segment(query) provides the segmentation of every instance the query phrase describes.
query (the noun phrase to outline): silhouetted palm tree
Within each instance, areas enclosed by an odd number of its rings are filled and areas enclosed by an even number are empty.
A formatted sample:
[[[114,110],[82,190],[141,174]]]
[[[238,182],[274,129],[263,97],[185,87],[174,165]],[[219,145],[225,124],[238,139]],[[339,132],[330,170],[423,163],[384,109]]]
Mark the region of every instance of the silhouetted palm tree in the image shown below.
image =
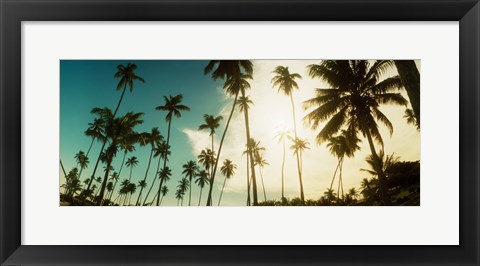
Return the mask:
[[[135,70],[137,69],[137,65],[130,63],[129,62],[126,66],[122,65],[121,64],[117,66],[117,71],[114,76],[116,78],[120,78],[120,80],[117,86],[117,91],[122,89],[123,86],[123,90],[120,98],[116,108],[113,114],[114,118],[119,108],[124,96],[127,86],[130,88],[130,92],[133,92],[134,82],[135,81],[139,81],[143,83],[146,81],[142,78],[136,75]]]
[[[174,116],[180,119],[181,115],[181,111],[190,111],[190,108],[188,106],[181,104],[183,98],[183,94],[179,94],[175,96],[170,96],[168,97],[164,96],[165,104],[160,106],[156,106],[155,110],[163,111],[167,112],[165,119],[168,124],[168,128],[167,139],[166,145],[169,146],[171,125],[172,120]],[[158,191],[159,195],[163,184],[161,179]],[[163,168],[165,169],[168,155],[165,157]],[[157,199],[157,207],[159,204],[159,196]]]
[[[282,92],[284,94],[288,97],[290,97],[292,108],[293,121],[294,129],[294,139],[298,138],[296,122],[296,116],[294,103],[293,96],[293,89],[299,89],[296,79],[302,79],[301,75],[297,73],[290,73],[288,67],[282,66],[277,66],[273,72],[276,75],[272,78],[271,82],[274,88],[278,86],[278,93]],[[301,174],[301,170],[299,154],[298,153],[296,157],[298,174],[301,181],[302,179]],[[301,198],[303,204],[305,200]]]
[[[393,60],[398,71],[400,78],[405,89],[413,109],[412,112],[415,118],[417,127],[420,128],[420,74],[415,64],[414,60]]]
[[[131,197],[136,191],[136,187],[135,183],[129,183],[128,187],[128,191],[130,195],[128,199],[128,204],[130,207],[130,201]]]
[[[247,145],[249,144],[249,140],[251,140],[249,121],[248,111],[249,109],[249,105],[253,104],[253,103],[248,96],[245,96],[245,90],[250,87],[245,86],[241,90],[242,95],[237,102],[239,106],[240,111],[244,113],[245,124]],[[254,155],[253,150],[247,147],[247,160],[249,160],[251,175],[253,201],[254,206],[258,205],[257,185],[256,180],[255,168],[254,159]],[[237,82],[243,83],[243,79]],[[250,77],[245,77],[248,78]]]
[[[379,171],[380,188],[384,205],[390,205],[390,200],[386,189],[385,176],[381,170],[380,161],[376,152],[373,139],[383,147],[383,141],[379,131],[377,121],[386,125],[392,135],[393,126],[389,120],[379,109],[380,104],[394,104],[406,106],[407,102],[400,93],[393,92],[402,86],[399,76],[390,77],[380,81],[379,80],[386,67],[386,63],[382,61],[375,61],[371,64],[368,60],[325,60],[321,64],[308,66],[309,75],[313,78],[318,77],[329,85],[331,89],[316,89],[315,97],[303,103],[306,109],[313,107],[316,108],[304,117],[314,131],[322,121],[328,120],[324,127],[317,135],[317,142],[321,143],[340,130],[344,125],[348,125],[348,130],[356,134],[360,132],[367,138],[376,166]]]
[[[204,186],[209,184],[209,175],[205,170],[201,170],[197,175],[197,180],[196,178],[195,182],[200,188],[199,202],[198,205],[199,207],[201,202],[202,193]]]
[[[265,203],[267,200],[266,193],[263,176],[262,172],[262,168],[270,164],[263,158],[261,153],[257,152],[256,154],[255,152],[255,164],[259,166],[259,170],[261,179],[263,192],[264,193],[264,197]]]
[[[168,157],[171,153],[170,150],[170,146],[168,145],[167,144],[165,140],[161,140],[159,144],[155,149],[153,157],[155,158],[158,157],[158,160],[156,172],[155,176],[147,193],[145,197],[144,201],[142,205],[146,205],[145,204],[151,191],[154,186],[157,179],[157,176],[160,172],[160,162],[165,159],[168,163]],[[158,196],[158,192],[157,192],[152,201],[154,201],[157,196]]]
[[[117,172],[113,172],[112,177],[111,175],[111,180],[115,181],[113,182],[113,186],[109,196],[108,195],[108,200],[111,201],[112,196],[115,191],[116,185],[119,179],[119,176]]]
[[[211,170],[210,172],[211,167],[215,164],[216,157],[215,159],[215,154],[211,149],[207,148],[207,149],[202,150],[200,154],[197,156],[199,163],[201,163],[204,167],[209,175],[211,176]]]
[[[300,190],[300,199],[302,204],[306,204],[305,203],[304,193],[302,176],[303,166],[302,167],[303,159],[303,154],[304,150],[309,149],[308,145],[310,145],[308,141],[304,139],[301,139],[297,137],[297,138],[292,139],[293,143],[290,147],[290,149],[294,151],[294,155],[296,155],[299,160],[299,168],[300,172],[299,176]]]
[[[207,129],[210,130],[210,134],[212,141],[212,151],[215,151],[214,146],[214,135],[216,131],[216,130],[220,125],[220,121],[224,118],[221,116],[214,117],[213,115],[209,115],[205,114],[204,117],[205,123],[199,126],[199,130],[203,130]]]
[[[196,174],[199,169],[198,164],[197,166],[196,162],[191,160],[182,166],[183,168],[182,174],[183,174],[188,178],[189,186],[189,202],[188,206],[191,206],[191,192],[192,188],[191,183],[192,185],[192,179]]]
[[[87,151],[86,156],[88,157],[90,151],[92,147],[95,140],[101,140],[103,135],[104,121],[101,119],[97,118],[96,117],[92,123],[88,123],[89,126],[87,130],[84,132],[86,136],[88,136],[92,138],[92,140],[88,150]]]
[[[230,179],[235,173],[235,171],[237,167],[231,160],[227,159],[225,159],[223,165],[220,170],[225,177],[221,192],[220,196],[219,197],[218,206],[220,206],[220,204],[223,193],[227,179]]]
[[[228,130],[231,119],[234,112],[239,93],[243,88],[250,87],[250,84],[245,80],[242,82],[238,82],[240,79],[232,77],[240,77],[243,75],[246,79],[249,75],[250,80],[253,73],[253,65],[251,61],[247,60],[211,60],[204,70],[205,74],[212,72],[212,79],[217,80],[218,78],[225,79],[226,81],[223,87],[227,95],[234,96],[233,105],[222,136],[217,154],[217,158],[211,177],[211,184],[208,195],[207,206],[211,206],[212,202],[211,198],[216,171],[218,166],[218,162],[220,159],[221,152],[226,134]],[[215,65],[217,67],[214,71]]]
[[[285,164],[286,146],[286,140],[287,138],[291,138],[290,133],[291,131],[284,128],[285,129],[280,129],[275,137],[276,138],[277,138],[279,142],[282,142],[283,147],[282,166],[282,200],[286,199],[284,195],[284,168]]]
[[[171,170],[168,166],[164,168],[159,172],[159,177],[162,184],[167,182],[170,178],[172,174],[171,171]],[[155,196],[158,196],[157,200],[160,196],[161,191]],[[158,201],[157,201],[158,203],[160,202]],[[158,204],[157,206],[159,206]]]
[[[343,196],[343,183],[342,176],[343,160],[345,155],[348,157],[353,157],[355,152],[361,148],[357,144],[362,141],[357,138],[356,134],[345,130],[342,130],[341,134],[335,137],[330,137],[327,146],[329,149],[331,154],[337,157],[338,161],[331,183],[330,188],[331,190],[336,176],[337,170],[340,169],[337,194],[340,198],[340,186],[342,191],[342,198]]]
[[[158,147],[159,143],[163,140],[163,137],[157,127],[153,127],[150,133],[146,132],[142,133],[140,139],[140,145],[143,146],[150,145],[151,148],[150,151],[149,161],[148,162],[147,167],[143,181],[147,182],[146,181],[151,162],[152,157],[156,147]],[[140,202],[140,198],[142,194],[143,190],[143,188],[141,188],[136,202],[135,205],[138,206]],[[156,174],[155,173],[154,179],[156,178]]]
[[[164,185],[162,188],[161,193],[160,206],[162,202],[162,201],[164,197],[168,192],[169,191],[167,186]]]
[[[183,206],[183,198],[186,192],[189,188],[189,183],[188,179],[184,177],[180,180],[178,185],[177,188],[181,191],[182,195],[181,202],[182,203],[181,205]]]
[[[83,169],[87,168],[89,163],[89,159],[85,154],[84,152],[80,150],[75,156],[75,158],[77,162],[77,167],[80,166],[80,170],[78,174],[78,180],[79,178],[80,180]]]
[[[183,204],[183,199],[184,195],[181,189],[177,189],[175,195],[176,200],[177,198],[177,207],[182,199],[182,206]]]

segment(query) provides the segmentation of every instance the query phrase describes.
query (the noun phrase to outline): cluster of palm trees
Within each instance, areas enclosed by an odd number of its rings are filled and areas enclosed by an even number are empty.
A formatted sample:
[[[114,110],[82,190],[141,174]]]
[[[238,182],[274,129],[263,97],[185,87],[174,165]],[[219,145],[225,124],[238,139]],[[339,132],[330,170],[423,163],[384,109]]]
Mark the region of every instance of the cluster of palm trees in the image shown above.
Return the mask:
[[[293,121],[293,131],[281,130],[276,137],[283,147],[281,178],[282,191],[280,205],[325,205],[340,204],[353,205],[357,203],[360,194],[354,187],[344,193],[342,171],[344,157],[354,157],[362,137],[367,139],[371,154],[367,161],[371,166],[370,173],[375,179],[362,181],[362,194],[365,199],[377,194],[382,205],[392,205],[387,172],[395,159],[388,156],[384,159],[384,142],[379,130],[379,124],[384,125],[392,135],[393,125],[379,107],[384,104],[407,106],[408,102],[398,90],[406,88],[413,109],[406,109],[406,120],[419,128],[419,74],[413,61],[379,60],[375,61],[357,60],[325,60],[317,64],[308,65],[307,69],[308,77],[321,79],[329,88],[316,89],[314,97],[303,102],[303,109],[309,113],[302,119],[312,130],[317,131],[322,126],[316,137],[316,144],[326,143],[331,153],[338,161],[328,189],[318,202],[305,199],[303,179],[303,152],[309,148],[310,142],[298,134],[293,92],[299,89],[298,80],[303,78],[299,73],[291,73],[287,66],[278,66],[273,70],[272,87],[290,98]],[[134,206],[153,205],[159,206],[169,191],[168,182],[173,174],[168,164],[172,151],[170,146],[172,121],[191,109],[182,103],[184,95],[164,96],[164,103],[154,109],[166,113],[167,132],[166,139],[155,126],[148,132],[137,132],[136,127],[143,123],[143,113],[129,112],[122,116],[116,116],[128,86],[131,93],[136,83],[146,81],[135,73],[137,66],[129,63],[125,66],[119,65],[114,77],[120,79],[116,89],[123,91],[113,113],[109,108],[94,108],[90,111],[95,117],[84,134],[92,139],[86,153],[80,151],[74,156],[77,164],[67,175],[60,160],[66,181],[63,185],[65,198],[78,205],[132,205],[131,197],[138,191]],[[198,130],[208,130],[212,147],[206,147],[196,158],[182,165],[182,177],[177,184],[175,194],[177,205],[182,205],[188,192],[188,206],[192,205],[192,180],[199,188],[198,206],[202,205],[203,187],[208,186],[206,205],[213,206],[213,192],[219,162],[223,161],[220,171],[224,178],[217,205],[220,205],[227,181],[235,175],[238,166],[231,160],[222,158],[222,150],[230,123],[237,107],[243,115],[245,126],[245,156],[247,169],[246,174],[246,205],[279,205],[268,199],[261,169],[269,165],[263,156],[265,149],[251,134],[249,110],[253,103],[252,97],[247,94],[251,87],[250,82],[253,78],[253,63],[248,60],[211,60],[204,70],[205,75],[210,74],[213,80],[224,80],[223,90],[234,99],[218,147],[214,146],[216,133],[224,117],[205,114]],[[284,187],[286,151],[288,141],[296,161],[299,187],[299,197],[290,201],[285,197]],[[135,151],[137,145],[148,148],[150,152],[144,176],[137,184],[132,181],[132,170],[139,162],[136,156],[126,157]],[[90,164],[89,155],[96,140],[101,146],[91,176],[81,181],[82,171]],[[130,169],[129,178],[121,181],[116,197],[113,197],[124,165]],[[118,173],[111,164],[119,151],[123,151],[123,157]],[[397,67],[399,75],[380,80],[386,69]],[[256,168],[259,172],[263,195],[263,204],[258,197],[258,179]],[[103,176],[95,177],[100,163],[106,165]],[[157,159],[156,168],[149,179],[152,160]],[[333,186],[336,179],[338,183],[335,194]]]

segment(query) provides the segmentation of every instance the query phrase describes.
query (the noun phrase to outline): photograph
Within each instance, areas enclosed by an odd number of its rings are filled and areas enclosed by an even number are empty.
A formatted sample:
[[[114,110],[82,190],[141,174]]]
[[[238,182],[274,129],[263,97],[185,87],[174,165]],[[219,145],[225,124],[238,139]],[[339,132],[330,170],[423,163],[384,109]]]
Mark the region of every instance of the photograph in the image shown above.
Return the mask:
[[[403,60],[364,59],[360,60],[330,59],[293,60],[289,59],[215,60],[120,60],[60,60],[60,161],[58,178],[60,206],[158,206],[162,207],[249,206],[353,206],[420,206],[420,79],[421,61],[417,59]]]

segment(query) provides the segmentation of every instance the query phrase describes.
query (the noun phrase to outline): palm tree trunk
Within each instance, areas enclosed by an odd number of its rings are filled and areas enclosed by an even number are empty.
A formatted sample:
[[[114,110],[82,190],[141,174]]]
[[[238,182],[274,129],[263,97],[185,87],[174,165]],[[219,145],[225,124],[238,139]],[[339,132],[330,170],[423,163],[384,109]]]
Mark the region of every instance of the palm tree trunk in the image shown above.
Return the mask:
[[[221,193],[219,197],[218,206],[220,206],[220,204],[223,193],[227,178],[225,177],[221,192]]]
[[[300,191],[301,201],[304,206],[305,203],[303,186],[301,169],[299,156],[299,152],[296,153],[296,158],[298,171],[300,186]],[[293,97],[292,93],[290,93],[290,97],[292,106],[292,111],[293,117],[294,129],[295,139],[297,139],[298,138],[297,133],[296,120],[296,116],[294,104]]]
[[[163,200],[163,195],[161,195],[160,202],[160,206]]]
[[[333,177],[332,178],[331,184],[330,185],[329,190],[332,190],[333,184],[336,177],[337,170],[339,169],[340,163],[340,159],[339,159],[335,170],[334,173]]]
[[[152,147],[149,159],[147,166],[146,172],[143,181],[147,181],[146,180],[150,166],[153,153],[154,152],[153,147]],[[136,202],[135,206],[138,206],[141,194],[143,190],[143,186],[140,190],[139,195]]]
[[[391,205],[391,204],[387,190],[386,185],[386,178],[381,165],[380,159],[377,154],[374,146],[370,131],[368,130],[367,129],[366,133],[369,144],[371,150],[375,165],[375,169],[377,173],[379,178],[380,190],[383,203],[388,206]]]
[[[100,150],[100,152],[95,165],[92,175],[90,179],[90,181],[87,187],[87,191],[89,190],[93,181],[96,171],[98,167],[98,165],[100,161],[101,156],[107,142],[107,139],[105,139],[102,146]],[[84,196],[81,205],[83,205],[85,204],[86,196]]]
[[[245,108],[244,111],[245,124],[246,128],[247,146],[247,151],[250,155],[250,166],[252,182],[253,206],[257,206],[258,204],[258,200],[257,189],[255,173],[254,164],[254,159],[253,155],[252,150],[249,146],[250,138],[251,140],[249,122],[248,112],[248,108]],[[243,90],[242,92],[242,96],[245,97],[245,94]]]
[[[113,154],[111,155],[106,155],[108,156],[107,167],[106,169],[104,178],[100,189],[100,193],[98,197],[97,204],[98,206],[102,205],[102,203],[106,187],[108,179],[109,172],[111,167],[111,164],[113,160]],[[112,142],[112,146],[117,144],[114,142]]]
[[[239,92],[237,92],[233,103],[231,112],[230,114],[221,139],[217,156],[211,177],[210,183],[209,192],[207,200],[207,206],[211,206],[212,204],[212,195],[213,185],[217,168],[220,158],[221,152],[226,134],[236,105],[236,100],[237,102]]]
[[[189,205],[187,206],[191,206],[191,196],[192,184],[191,180],[192,182],[192,177],[190,174],[189,181]]]
[[[203,187],[201,187],[199,198],[199,201],[198,206],[200,206],[202,195]]]
[[[265,203],[267,200],[266,193],[264,183],[263,177],[261,169],[263,168],[259,166],[259,170],[261,178],[262,185],[264,196]]]
[[[92,139],[92,141],[90,145],[88,151],[87,149],[86,157],[88,157],[90,151],[93,145],[94,141],[96,137],[94,136]]]
[[[142,205],[146,205],[145,204],[151,191],[154,186],[155,183],[157,179],[157,174],[158,174],[161,161],[161,157],[160,155],[158,160],[157,167],[157,168],[154,179],[153,180],[147,193]],[[156,195],[152,201],[152,203],[155,199],[156,197]]]
[[[171,120],[170,118],[168,126],[167,141],[166,145],[167,147],[167,151],[165,154],[163,169],[165,170],[166,168],[166,163],[168,159],[168,154],[169,144],[170,134],[172,118]],[[159,186],[158,193],[160,196],[162,186],[163,184],[163,178],[161,178]],[[159,206],[159,197],[157,197],[156,207],[157,206]]]
[[[124,163],[127,153],[127,151],[125,151],[122,161],[121,166],[118,173],[118,177],[115,181],[115,183],[111,192],[108,198],[109,202],[111,198],[112,197],[115,190],[114,191],[115,187],[115,186],[123,168]],[[131,173],[130,176],[131,178]],[[130,179],[129,180],[130,182]],[[108,193],[107,194],[108,196]]]
[[[119,178],[118,176],[114,183],[114,185],[112,189],[112,191],[110,195],[109,200],[110,201],[112,196],[113,196],[114,191],[115,193],[115,188]]]
[[[250,180],[249,160],[249,154],[247,151],[246,158],[247,162],[246,165],[247,169],[246,170],[247,176],[246,182],[247,180],[247,206],[251,206],[251,202],[250,187],[251,178]]]
[[[285,198],[284,193],[284,173],[285,157],[286,152],[285,143],[285,135],[283,138],[283,150],[282,167],[282,201]]]
[[[116,108],[114,112],[113,117],[115,118],[117,112],[123,99],[124,95],[124,94],[126,90],[127,83],[125,83],[122,93]]]
[[[397,69],[401,80],[404,87],[406,91],[413,109],[418,127],[420,127],[420,75],[418,70],[413,60],[394,60],[395,65]]]

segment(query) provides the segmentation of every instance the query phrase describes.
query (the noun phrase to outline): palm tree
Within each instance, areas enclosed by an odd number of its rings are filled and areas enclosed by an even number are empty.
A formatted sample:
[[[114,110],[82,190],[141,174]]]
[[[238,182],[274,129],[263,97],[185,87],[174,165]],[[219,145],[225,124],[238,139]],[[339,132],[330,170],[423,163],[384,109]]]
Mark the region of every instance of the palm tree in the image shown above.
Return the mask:
[[[182,201],[182,206],[183,204],[183,196],[184,196],[182,191],[181,189],[177,189],[175,195],[176,200],[177,198],[177,206],[179,205],[180,201],[181,199]]]
[[[147,185],[146,181],[142,180],[141,179],[138,183],[138,187],[141,187],[139,188],[144,189]]]
[[[292,131],[285,129],[280,129],[275,137],[276,138],[278,139],[278,142],[282,142],[283,146],[282,166],[282,200],[285,199],[284,192],[284,168],[285,164],[286,146],[286,140],[287,138],[291,138],[290,133]]]
[[[317,65],[308,65],[309,75],[313,78],[318,77],[329,85],[331,89],[316,89],[315,97],[304,102],[304,108],[315,108],[304,118],[315,131],[321,122],[328,120],[324,127],[317,135],[317,142],[321,143],[347,125],[349,131],[356,135],[360,132],[367,138],[374,161],[379,173],[380,188],[384,205],[390,205],[390,201],[386,186],[385,176],[381,169],[381,163],[375,149],[374,140],[383,147],[383,140],[380,134],[377,121],[383,123],[393,134],[393,125],[385,115],[379,109],[380,104],[394,104],[406,106],[407,102],[401,94],[394,91],[402,86],[402,82],[398,76],[389,77],[379,82],[379,80],[387,64],[384,60],[371,62],[363,60],[326,60]]]
[[[220,125],[220,121],[224,118],[221,116],[214,117],[213,115],[209,115],[205,114],[204,117],[205,123],[199,126],[199,130],[206,130],[206,129],[210,130],[210,135],[212,139],[212,151],[215,151],[214,146],[214,135],[216,131],[216,130]]]
[[[163,111],[167,112],[165,119],[168,124],[167,142],[166,145],[169,146],[170,137],[171,123],[174,116],[180,119],[181,115],[181,111],[190,111],[190,108],[188,106],[181,104],[183,98],[183,94],[179,94],[175,96],[170,96],[168,97],[164,96],[165,104],[161,106],[156,106],[155,110]],[[159,195],[163,184],[161,179],[158,191]],[[163,168],[167,167],[166,166],[167,158],[168,156],[165,157]],[[157,207],[159,204],[159,196],[157,199]]]
[[[169,144],[167,147],[167,144],[165,140],[161,140],[159,144],[155,149],[153,157],[155,158],[159,157],[158,158],[157,168],[155,172],[156,173],[151,185],[145,197],[144,201],[142,205],[145,205],[147,199],[157,179],[157,175],[159,174],[160,170],[160,164],[162,160],[164,160],[169,161],[167,157],[171,154]],[[158,192],[157,192],[153,200],[158,196]]]
[[[78,168],[74,167],[65,177],[67,182],[60,187],[64,187],[65,191],[64,194],[65,194],[67,198],[69,198],[73,201],[73,197],[76,193],[77,191],[81,190],[82,187],[80,179],[78,177]]]
[[[147,167],[143,181],[147,182],[146,181],[151,162],[152,157],[156,147],[160,144],[159,143],[163,138],[163,137],[157,127],[153,127],[150,133],[146,132],[142,133],[140,138],[141,140],[140,145],[143,146],[150,144],[151,150],[150,148],[150,153],[149,160],[147,166]],[[141,188],[136,202],[135,205],[138,206],[141,195],[143,191],[143,188]],[[154,178],[155,179],[156,177],[156,173]]]
[[[354,188],[351,188],[348,192],[348,193],[355,202],[358,199],[359,195],[358,191],[353,187]]]
[[[262,168],[270,164],[261,156],[263,155],[258,152],[256,153],[255,154],[255,164],[259,166],[259,170],[261,179],[263,192],[264,193],[264,197],[265,203],[267,200],[265,188],[263,176],[262,172]]]
[[[77,162],[77,167],[80,166],[80,171],[78,174],[78,180],[79,178],[80,180],[83,169],[87,168],[89,163],[89,159],[81,149],[75,156],[75,158]]]
[[[111,175],[111,179],[114,181],[113,184],[112,191],[111,189],[110,194],[108,197],[109,202],[110,201],[112,196],[113,196],[114,190],[115,192],[116,185],[119,179],[119,174],[117,172],[113,172],[112,177]]]
[[[125,66],[121,64],[117,66],[117,71],[114,76],[116,78],[120,78],[120,80],[117,86],[116,90],[118,91],[122,89],[123,86],[123,90],[113,116],[115,117],[116,114],[119,108],[124,96],[127,86],[127,84],[130,89],[130,93],[133,93],[134,81],[139,81],[143,83],[146,81],[142,78],[136,75],[135,70],[137,69],[137,65],[135,64],[129,63]]]
[[[166,183],[170,178],[172,174],[171,170],[168,166],[164,168],[159,172],[160,183]],[[161,190],[160,193],[157,193],[158,199],[160,198],[160,196]],[[159,206],[159,205],[160,204],[156,205]]]
[[[293,143],[290,147],[290,149],[294,151],[294,155],[296,155],[299,160],[299,170],[300,170],[299,174],[300,192],[300,196],[301,202],[304,206],[305,203],[303,185],[302,175],[301,175],[303,168],[302,170],[303,154],[304,150],[309,149],[308,144],[309,146],[309,142],[305,139],[301,139],[297,137],[297,138],[292,139]]]
[[[242,95],[238,101],[239,107],[240,111],[244,113],[245,124],[246,132],[247,145],[251,139],[250,135],[249,118],[248,113],[249,105],[253,104],[253,103],[248,96],[245,96],[245,89],[248,87],[243,87],[241,90]],[[258,205],[257,187],[256,183],[256,179],[254,159],[254,155],[252,150],[247,147],[247,160],[249,160],[251,173],[252,184],[253,204],[254,206]]]
[[[251,75],[253,74],[253,63],[249,60],[211,60],[204,70],[204,75],[211,73],[212,80],[216,81],[218,78],[227,80],[233,76],[235,76],[243,72]],[[218,67],[214,70],[213,70],[216,65]]]
[[[135,151],[135,147],[134,145],[141,140],[141,134],[131,134],[124,138],[123,140],[120,144],[121,149],[125,152],[124,153],[121,164],[120,169],[118,173],[118,175],[120,175],[124,166],[127,153]],[[131,174],[130,172],[130,176],[131,178]]]
[[[208,174],[211,175],[211,170],[210,172],[211,167],[215,164],[215,160],[216,160],[214,152],[211,149],[207,148],[203,150],[202,150],[200,154],[197,156],[199,163],[201,163],[207,171]]]
[[[230,179],[235,173],[235,171],[237,167],[231,160],[227,159],[225,159],[223,165],[220,170],[221,170],[221,172],[225,177],[221,192],[218,203],[218,206],[220,206],[220,204],[223,193],[227,179]]]
[[[330,150],[331,154],[337,157],[338,161],[331,183],[330,188],[331,190],[336,176],[337,170],[340,169],[339,181],[338,186],[338,191],[337,193],[340,197],[340,185],[342,189],[342,198],[343,196],[343,185],[342,174],[343,160],[345,155],[350,158],[354,156],[355,151],[359,150],[360,146],[357,144],[362,141],[356,137],[357,136],[351,132],[344,130],[342,130],[340,135],[334,137],[330,137],[327,146]]]
[[[420,128],[420,74],[415,64],[414,60],[393,60],[399,74],[399,76],[406,91],[409,99],[412,106],[412,112],[415,118],[417,128]]]
[[[119,194],[121,196],[119,202],[120,204],[118,205],[124,205],[126,201],[128,192],[128,187],[130,183],[128,180],[129,179],[124,179],[121,184]]]
[[[119,144],[131,139],[133,135],[137,135],[138,133],[134,131],[134,127],[139,124],[143,123],[143,120],[140,119],[143,113],[136,113],[128,112],[125,116],[118,118],[114,118],[111,112],[107,107],[103,109],[97,109],[97,112],[101,113],[104,118],[106,122],[105,130],[106,138],[109,142],[109,146],[106,151],[107,161],[107,170],[104,177],[99,196],[97,201],[97,205],[101,205],[102,203],[111,165],[112,162],[117,153]]]
[[[207,203],[208,207],[212,205],[211,195],[216,172],[220,158],[221,152],[226,134],[228,130],[230,122],[234,112],[239,93],[244,87],[250,87],[250,84],[246,80],[243,82],[233,82],[239,78],[231,78],[234,77],[238,77],[246,74],[250,76],[253,74],[253,65],[251,61],[247,60],[211,60],[204,70],[204,74],[212,73],[211,78],[216,81],[219,78],[227,80],[225,81],[223,88],[228,96],[234,96],[234,99],[231,111],[224,130],[217,153],[217,159],[213,168],[213,171],[211,175],[211,179]],[[217,69],[213,70],[216,65]]]
[[[290,97],[292,108],[293,121],[294,129],[294,138],[297,139],[298,137],[296,123],[296,116],[294,103],[293,96],[293,89],[299,89],[296,79],[302,79],[301,75],[297,73],[290,73],[288,67],[284,66],[277,66],[273,72],[271,72],[275,74],[271,81],[273,87],[278,87],[278,93],[282,92],[285,96]],[[301,173],[300,159],[298,153],[296,157],[298,174],[300,180],[302,180]],[[301,198],[303,204],[305,200]]]
[[[181,172],[188,178],[189,182],[189,202],[188,206],[191,206],[191,192],[192,188],[191,186],[192,182],[192,178],[195,176],[199,169],[199,168],[195,161],[190,160],[185,164],[182,166],[184,170]]]
[[[131,181],[131,179],[133,168],[137,166],[139,162],[136,156],[131,156],[133,157],[128,158],[126,163],[124,164],[131,169],[130,170],[129,179],[127,180]],[[143,179],[142,181],[144,181]]]
[[[180,180],[178,185],[177,187],[181,192],[182,196],[181,200],[182,204],[181,204],[183,207],[183,197],[188,189],[190,185],[188,179],[184,177]]]
[[[167,186],[165,184],[162,188],[161,193],[160,206],[162,202],[162,201],[164,197],[168,192],[169,191]]]
[[[197,178],[195,181],[196,184],[201,188],[199,197],[199,201],[198,206],[200,206],[201,201],[202,193],[204,186],[209,184],[210,180],[209,178],[209,174],[204,170],[202,170],[197,174]]]
[[[337,194],[332,189],[328,189],[324,192],[324,196],[327,200],[329,204],[333,201],[332,200],[336,199]]]
[[[130,195],[128,200],[128,204],[130,207],[130,201],[131,197],[136,191],[136,187],[135,183],[129,183],[128,187],[128,191]]]
[[[95,140],[100,140],[102,135],[103,135],[104,121],[101,119],[97,118],[96,117],[92,123],[88,123],[89,127],[87,129],[84,133],[87,137],[88,136],[92,138],[92,140],[88,150],[87,151],[86,156],[88,157],[90,151],[92,147]]]

